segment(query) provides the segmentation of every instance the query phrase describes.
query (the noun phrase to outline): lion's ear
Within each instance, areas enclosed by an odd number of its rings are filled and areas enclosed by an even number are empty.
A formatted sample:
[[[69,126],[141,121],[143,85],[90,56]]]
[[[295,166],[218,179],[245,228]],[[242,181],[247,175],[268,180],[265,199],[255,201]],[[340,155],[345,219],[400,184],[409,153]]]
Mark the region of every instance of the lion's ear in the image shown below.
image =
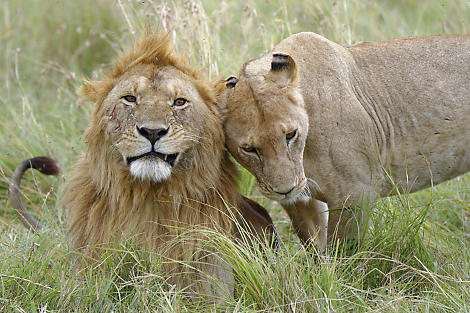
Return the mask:
[[[81,99],[86,101],[97,102],[97,101],[99,97],[99,91],[98,91],[100,83],[99,81],[84,80],[82,85],[79,90],[79,94]]]
[[[89,101],[97,103],[102,101],[103,97],[108,93],[111,88],[112,84],[110,81],[96,81],[88,80],[84,79],[83,84],[80,88],[78,92],[82,100]]]
[[[282,87],[295,85],[297,82],[297,67],[295,62],[291,56],[285,53],[274,53],[273,58],[271,64],[271,71],[270,71],[274,81],[280,86]]]

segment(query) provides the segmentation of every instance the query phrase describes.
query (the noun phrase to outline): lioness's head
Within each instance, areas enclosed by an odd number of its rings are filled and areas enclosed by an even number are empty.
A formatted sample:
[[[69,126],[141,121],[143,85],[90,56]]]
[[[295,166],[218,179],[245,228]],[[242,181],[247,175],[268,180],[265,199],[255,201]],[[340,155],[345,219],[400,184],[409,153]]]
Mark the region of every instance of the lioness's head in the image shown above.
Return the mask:
[[[226,139],[226,145],[234,158],[252,173],[257,179],[261,192],[269,198],[283,202],[293,201],[302,195],[307,183],[303,167],[303,152],[308,130],[308,117],[304,107],[303,99],[299,90],[296,64],[289,55],[281,53],[275,53],[271,59],[264,57],[249,62],[245,64],[239,74],[239,79],[231,77],[225,81],[226,87],[221,96],[219,103],[224,116],[224,128]]]
[[[147,34],[138,42],[128,52],[120,57],[112,71],[101,81],[87,81],[81,91],[83,95],[97,104],[91,125],[86,134],[89,150],[104,151],[103,145],[108,147],[107,154],[108,162],[118,162],[124,171],[128,170],[134,178],[156,182],[166,181],[171,175],[178,173],[183,174],[194,167],[194,163],[199,161],[197,154],[211,149],[194,146],[202,146],[218,145],[223,142],[223,132],[221,127],[213,93],[207,84],[199,78],[197,72],[188,66],[186,61],[175,56],[171,48],[168,36],[159,34]]]

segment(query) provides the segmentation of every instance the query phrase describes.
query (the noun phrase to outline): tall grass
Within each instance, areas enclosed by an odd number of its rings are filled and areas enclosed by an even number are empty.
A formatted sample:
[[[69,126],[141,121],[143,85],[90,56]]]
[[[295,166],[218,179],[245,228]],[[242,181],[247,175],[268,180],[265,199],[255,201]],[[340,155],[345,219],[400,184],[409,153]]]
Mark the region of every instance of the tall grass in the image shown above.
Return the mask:
[[[270,210],[282,240],[278,251],[254,251],[210,233],[207,240],[220,251],[237,273],[236,296],[226,298],[217,310],[214,306],[184,302],[184,290],[178,290],[167,283],[158,263],[150,263],[150,255],[125,242],[109,250],[109,256],[117,253],[118,258],[104,258],[102,267],[88,267],[78,270],[65,243],[63,209],[56,204],[69,168],[84,148],[82,133],[87,125],[92,108],[90,104],[78,101],[76,91],[82,77],[97,77],[119,50],[125,48],[146,24],[169,31],[178,51],[188,56],[192,63],[199,65],[208,79],[219,79],[236,73],[244,62],[259,55],[290,34],[301,31],[313,31],[346,45],[365,40],[379,40],[406,36],[470,32],[470,5],[465,0],[441,1],[298,0],[242,1],[136,1],[120,0],[42,1],[5,1],[0,4],[0,126],[2,133],[0,141],[0,311],[11,312],[127,311],[192,312],[223,310],[231,312],[356,312],[382,311],[415,312],[470,312],[470,179],[468,175],[410,196],[404,194],[383,200],[368,211],[371,217],[369,232],[354,253],[345,253],[338,247],[321,254],[302,248],[280,206],[259,196],[250,175],[243,171],[240,184],[242,192],[260,201]],[[32,173],[26,175],[23,189],[25,202],[48,227],[37,236],[25,231],[6,201],[8,179],[17,163],[24,158],[38,155],[50,155],[58,160],[64,173],[56,179]]]

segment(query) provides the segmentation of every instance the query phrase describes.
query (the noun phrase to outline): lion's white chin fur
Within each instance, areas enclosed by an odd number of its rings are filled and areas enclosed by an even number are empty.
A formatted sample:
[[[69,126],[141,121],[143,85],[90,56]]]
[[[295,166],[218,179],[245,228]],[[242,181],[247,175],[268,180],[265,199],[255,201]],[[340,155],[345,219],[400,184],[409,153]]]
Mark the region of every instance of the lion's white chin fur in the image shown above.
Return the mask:
[[[130,165],[130,171],[132,176],[144,180],[150,180],[158,183],[166,180],[171,174],[171,166],[163,161],[157,160],[140,159],[133,161]]]

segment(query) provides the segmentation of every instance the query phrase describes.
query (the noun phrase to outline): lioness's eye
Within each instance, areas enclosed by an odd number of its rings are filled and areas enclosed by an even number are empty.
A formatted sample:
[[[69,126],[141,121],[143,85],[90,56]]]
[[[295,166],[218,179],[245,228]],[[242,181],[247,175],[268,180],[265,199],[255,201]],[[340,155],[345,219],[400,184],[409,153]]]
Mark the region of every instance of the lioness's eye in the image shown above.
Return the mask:
[[[182,106],[188,102],[189,101],[183,98],[177,98],[176,100],[175,98],[173,105],[176,106]]]
[[[286,135],[286,140],[288,144],[296,135],[297,133],[297,130],[293,130],[295,131],[290,132],[287,134]]]
[[[257,154],[258,154],[257,151],[257,149],[251,146],[243,146],[242,148],[244,152],[254,154],[252,153]]]
[[[126,95],[122,97],[121,98],[128,102],[133,103],[135,103],[137,99],[135,96],[131,95]]]

